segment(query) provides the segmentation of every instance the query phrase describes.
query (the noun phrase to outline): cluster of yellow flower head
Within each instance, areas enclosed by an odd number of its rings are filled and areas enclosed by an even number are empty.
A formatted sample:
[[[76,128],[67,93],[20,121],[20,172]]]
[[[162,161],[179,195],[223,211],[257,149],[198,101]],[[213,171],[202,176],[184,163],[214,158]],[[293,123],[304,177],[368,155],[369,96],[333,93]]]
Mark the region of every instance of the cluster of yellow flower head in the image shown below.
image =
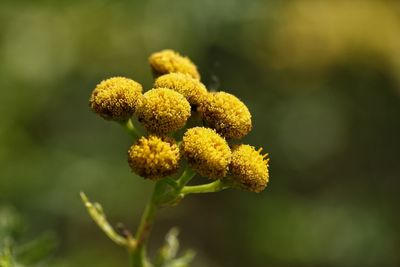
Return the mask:
[[[204,84],[200,80],[200,75],[195,64],[188,58],[182,56],[173,50],[165,50],[151,54],[149,60],[155,79],[153,88],[142,94],[142,87],[138,82],[122,77],[116,77],[105,80],[98,84],[91,95],[89,103],[93,111],[105,119],[123,122],[128,120],[134,115],[147,131],[147,135],[140,138],[130,148],[128,152],[128,162],[133,171],[142,177],[154,180],[158,180],[174,174],[179,168],[181,159],[185,158],[192,169],[202,176],[229,181],[243,189],[259,192],[265,188],[269,179],[267,154],[261,154],[261,149],[256,150],[253,146],[243,144],[229,145],[228,141],[241,138],[248,134],[252,128],[251,114],[245,104],[234,95],[224,92],[209,92]],[[194,113],[198,113],[204,125],[187,129],[183,136],[182,141],[178,143],[168,135],[184,127],[188,119]]]

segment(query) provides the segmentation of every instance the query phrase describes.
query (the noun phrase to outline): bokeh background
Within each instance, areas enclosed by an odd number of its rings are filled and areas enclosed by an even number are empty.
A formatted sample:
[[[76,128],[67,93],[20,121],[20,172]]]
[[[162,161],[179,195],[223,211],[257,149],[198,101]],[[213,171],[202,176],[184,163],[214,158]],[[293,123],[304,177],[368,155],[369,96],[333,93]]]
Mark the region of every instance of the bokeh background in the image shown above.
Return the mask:
[[[117,1],[106,0],[32,1],[2,0],[0,6],[0,203],[3,225],[13,213],[18,214],[20,244],[50,233],[58,242],[46,266],[127,266],[127,256],[102,234],[89,218],[79,199],[81,189],[102,204],[112,223],[123,222],[130,228],[135,228],[153,184],[131,174],[125,158],[131,140],[117,125],[95,116],[88,108],[88,99],[92,89],[102,79],[117,75],[131,77],[151,89],[153,79],[146,59],[150,53],[169,47],[192,58],[198,65],[204,82],[210,89],[225,90],[238,96],[247,104],[253,115],[254,129],[243,141],[262,147],[271,154],[270,183],[266,191],[256,194],[232,190],[221,193],[187,197],[178,207],[161,210],[151,241],[151,252],[161,245],[164,234],[173,226],[180,227],[182,247],[197,250],[194,267],[335,266],[400,266],[400,260],[400,156],[400,1],[309,1],[215,0],[192,1],[183,0]]]

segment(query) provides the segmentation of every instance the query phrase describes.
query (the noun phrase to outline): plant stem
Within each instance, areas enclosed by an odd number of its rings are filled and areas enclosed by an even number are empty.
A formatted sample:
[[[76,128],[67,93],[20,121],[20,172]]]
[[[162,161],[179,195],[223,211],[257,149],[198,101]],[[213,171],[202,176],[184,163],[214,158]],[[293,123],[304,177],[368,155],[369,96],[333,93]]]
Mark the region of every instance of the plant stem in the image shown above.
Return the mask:
[[[131,263],[129,264],[133,267],[149,267],[151,266],[147,258],[146,253],[146,249],[144,245],[140,245],[142,246],[138,246],[135,250],[131,252],[130,257]]]
[[[140,138],[141,136],[141,135],[135,127],[132,121],[132,119],[129,119],[120,123],[127,132],[136,140]]]
[[[181,176],[178,180],[178,185],[179,189],[185,188],[183,187],[195,176],[196,172],[191,168],[187,165],[184,171]]]
[[[206,193],[217,192],[230,187],[230,186],[224,183],[220,180],[217,180],[208,184],[199,185],[193,186],[184,186],[181,191],[181,193],[185,195],[195,193]]]
[[[154,218],[155,212],[157,208],[154,202],[152,200],[147,204],[141,219],[139,227],[136,234],[136,238],[138,246],[145,244],[150,233]]]
[[[155,213],[158,208],[157,199],[163,192],[163,183],[160,181],[155,184],[155,186],[151,198],[147,204],[141,218],[139,226],[137,230],[135,238],[137,242],[137,246],[134,250],[130,252],[131,254],[131,267],[147,267],[151,266],[147,258],[146,247],[147,243],[154,221]]]
[[[118,234],[108,222],[101,206],[99,203],[94,203],[90,202],[86,195],[82,192],[81,191],[80,195],[83,202],[88,212],[91,217],[99,227],[112,241],[121,246],[132,247],[136,245],[134,240],[130,239],[127,239]]]

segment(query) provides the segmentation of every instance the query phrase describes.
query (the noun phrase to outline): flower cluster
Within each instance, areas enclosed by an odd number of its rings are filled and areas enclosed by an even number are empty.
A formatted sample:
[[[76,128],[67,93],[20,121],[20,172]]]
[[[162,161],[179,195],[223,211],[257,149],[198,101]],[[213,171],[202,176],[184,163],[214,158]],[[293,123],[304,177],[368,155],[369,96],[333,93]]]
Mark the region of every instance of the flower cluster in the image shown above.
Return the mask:
[[[128,150],[128,162],[133,172],[147,179],[158,180],[172,175],[177,172],[184,158],[192,169],[202,176],[254,192],[261,192],[267,185],[269,179],[267,154],[263,155],[260,149],[256,149],[252,146],[245,144],[230,145],[230,141],[240,139],[247,135],[252,129],[251,114],[245,104],[238,98],[226,92],[209,92],[200,79],[200,75],[195,64],[189,59],[172,50],[165,50],[151,54],[149,58],[149,63],[155,77],[153,88],[143,94],[141,84],[128,78],[116,77],[105,80],[98,84],[91,95],[89,103],[92,110],[103,118],[120,122],[129,122],[134,115],[148,133],[140,138]],[[201,119],[202,125],[191,128],[185,130],[182,140],[178,142],[171,137],[173,133],[185,127],[188,120],[195,112]]]

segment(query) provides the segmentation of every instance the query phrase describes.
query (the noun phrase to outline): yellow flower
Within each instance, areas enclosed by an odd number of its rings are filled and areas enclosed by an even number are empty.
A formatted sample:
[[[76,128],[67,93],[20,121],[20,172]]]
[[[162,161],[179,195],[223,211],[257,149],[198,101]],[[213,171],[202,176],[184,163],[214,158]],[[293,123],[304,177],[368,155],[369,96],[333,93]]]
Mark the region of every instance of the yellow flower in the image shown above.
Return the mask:
[[[179,73],[172,73],[166,74],[161,76],[156,79],[154,84],[154,88],[168,88],[176,91],[182,94],[188,100],[191,105],[196,107],[203,101],[207,94],[207,90],[205,86],[198,80],[194,78],[187,74]]]
[[[188,58],[182,56],[178,53],[172,50],[166,49],[168,50],[163,50],[152,54],[149,58],[149,62],[152,69],[156,77],[164,74],[173,73],[184,73],[189,75],[196,79],[200,80],[200,74],[198,73],[196,65]]]
[[[160,137],[155,135],[151,135],[147,137],[141,137],[136,144],[132,145],[128,152],[128,162],[132,170],[137,174],[145,178],[156,180],[174,174],[177,170],[179,168],[180,156],[179,148],[172,138],[164,137]]]
[[[219,92],[217,93],[209,93],[207,99],[200,105],[199,109],[205,122],[212,128],[224,137],[228,139],[239,139],[245,136],[251,131],[252,127],[251,115],[246,105],[235,96],[225,92]]]
[[[260,192],[264,190],[269,180],[269,175],[268,166],[269,158],[267,158],[268,154],[262,155],[261,152],[262,149],[256,150],[253,146],[247,145],[238,145],[232,148],[232,159],[229,168],[231,174],[234,180],[238,185],[244,189],[254,192]]]
[[[89,101],[89,105],[93,111],[105,119],[121,121],[130,118],[135,111],[138,101],[141,96],[142,86],[138,83],[130,79],[122,77],[114,77],[103,81],[97,85],[92,94]]]
[[[191,114],[191,110],[190,105],[183,95],[170,89],[164,88],[158,88],[156,89],[152,89],[145,93],[141,99],[140,103],[138,106],[136,114],[139,120],[149,132],[161,134],[164,134],[175,131],[183,127]]]
[[[195,127],[187,130],[183,137],[181,149],[183,153],[194,170],[198,172],[200,175],[214,179],[222,178],[226,175],[231,158],[231,151],[226,141],[212,129],[201,127]]]

